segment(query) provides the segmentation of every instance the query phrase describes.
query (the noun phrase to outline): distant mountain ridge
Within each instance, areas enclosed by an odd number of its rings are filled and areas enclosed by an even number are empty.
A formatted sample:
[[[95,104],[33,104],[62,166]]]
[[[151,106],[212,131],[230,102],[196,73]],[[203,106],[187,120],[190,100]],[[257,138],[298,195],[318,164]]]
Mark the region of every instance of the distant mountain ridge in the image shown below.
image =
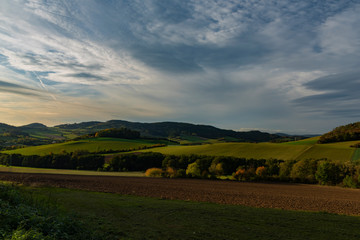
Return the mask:
[[[97,121],[92,121],[69,124],[63,124],[52,127],[48,127],[41,123],[33,123],[18,127],[0,123],[0,147],[3,148],[29,146],[46,144],[74,139],[89,134],[94,134],[102,130],[114,128],[125,128],[140,132],[141,137],[160,138],[166,138],[172,141],[181,142],[185,144],[200,144],[205,141],[212,141],[212,139],[227,142],[282,142],[286,141],[299,140],[298,136],[283,134],[272,134],[256,130],[250,131],[238,131],[221,129],[210,125],[206,125],[178,122],[169,122],[171,121],[150,123],[133,122],[122,120],[110,120],[105,122]]]
[[[207,125],[200,125],[188,123],[174,122],[164,122],[148,123],[132,122],[121,120],[112,120],[105,122],[100,122],[96,121],[71,124],[64,124],[55,126],[55,128],[66,130],[75,130],[80,129],[94,132],[97,131],[110,128],[119,128],[123,127],[138,131],[140,132],[142,136],[167,138],[170,137],[175,137],[183,135],[191,135],[206,138],[214,139],[228,137],[235,138],[240,141],[263,142],[270,141],[281,137],[277,135],[258,131],[239,132],[231,130],[226,130]]]

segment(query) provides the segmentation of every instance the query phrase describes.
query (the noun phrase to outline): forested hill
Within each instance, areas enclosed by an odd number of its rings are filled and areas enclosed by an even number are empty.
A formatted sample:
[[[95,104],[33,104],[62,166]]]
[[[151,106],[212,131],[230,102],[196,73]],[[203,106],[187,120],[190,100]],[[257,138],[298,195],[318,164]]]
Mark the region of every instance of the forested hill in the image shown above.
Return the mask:
[[[355,122],[357,123],[353,123],[342,126],[337,127],[333,130],[321,136],[318,142],[321,143],[327,143],[336,142],[349,141],[360,140],[360,122]]]
[[[256,142],[265,142],[280,138],[280,136],[263,132],[257,131],[239,132],[231,130],[226,130],[207,125],[199,125],[187,123],[171,122],[145,123],[122,121],[124,120],[112,120],[105,122],[88,122],[73,124],[66,124],[55,126],[57,128],[67,130],[87,129],[88,133],[110,128],[126,128],[140,132],[142,136],[157,137],[166,138],[171,137],[175,137],[183,135],[187,135],[200,137],[213,139],[229,137],[238,139],[239,141]]]

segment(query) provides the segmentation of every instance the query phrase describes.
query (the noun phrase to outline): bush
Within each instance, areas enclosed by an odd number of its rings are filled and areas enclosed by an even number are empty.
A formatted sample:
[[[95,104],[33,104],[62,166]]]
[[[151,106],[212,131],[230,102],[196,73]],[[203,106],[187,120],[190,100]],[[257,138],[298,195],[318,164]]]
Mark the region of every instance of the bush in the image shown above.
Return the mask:
[[[334,185],[340,182],[341,181],[340,174],[340,170],[339,166],[332,162],[328,161],[323,161],[318,164],[317,170],[315,174],[315,177],[318,182],[323,185]]]
[[[171,167],[168,167],[165,172],[164,175],[167,177],[174,178],[179,177],[178,175],[178,171]]]
[[[151,169],[147,169],[145,173],[145,176],[150,177],[161,177],[163,174],[164,173],[162,169],[158,168],[149,168]]]
[[[267,169],[267,175],[270,176],[278,176],[279,174],[280,168],[280,164],[284,162],[285,161],[274,159],[267,159],[265,165]]]
[[[75,219],[61,215],[57,209],[48,202],[42,201],[39,199],[34,198],[34,196],[14,186],[0,184],[0,239],[8,240],[13,239],[55,240],[58,239],[94,239],[85,228],[82,227]]]
[[[233,174],[233,178],[237,180],[241,180],[240,181],[245,179],[245,169],[244,169],[240,167],[241,168],[237,168],[239,169]]]
[[[279,176],[281,180],[285,181],[290,179],[290,175],[292,170],[293,165],[297,162],[294,160],[287,160],[289,161],[285,161],[281,163],[280,162],[279,169]]]
[[[352,176],[348,175],[346,175],[346,176],[343,180],[343,185],[344,187],[353,188],[357,188],[357,182]]]
[[[222,176],[224,173],[223,167],[223,163],[217,163],[217,164],[213,162],[209,168],[209,173],[212,175],[218,176]]]
[[[198,178],[201,177],[201,171],[197,163],[198,162],[194,162],[194,163],[189,164],[186,170],[186,175],[190,177]]]
[[[255,172],[256,176],[260,179],[265,179],[267,175],[267,169],[263,166],[261,166],[257,168]]]
[[[306,182],[313,183],[315,182],[315,173],[317,170],[317,161],[319,160],[309,159],[305,159],[299,161],[293,165],[290,175],[290,177],[294,180],[302,182]]]
[[[254,179],[256,175],[256,171],[255,168],[251,167],[252,168],[247,169],[244,174],[244,179],[247,181],[255,180]]]

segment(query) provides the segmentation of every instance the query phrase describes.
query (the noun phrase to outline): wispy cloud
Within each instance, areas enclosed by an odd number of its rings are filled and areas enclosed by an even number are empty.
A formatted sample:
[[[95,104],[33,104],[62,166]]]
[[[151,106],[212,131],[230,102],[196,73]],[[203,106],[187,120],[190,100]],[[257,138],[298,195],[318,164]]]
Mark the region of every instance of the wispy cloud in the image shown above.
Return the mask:
[[[0,2],[0,61],[2,102],[10,101],[17,107],[24,105],[27,109],[43,107],[47,121],[77,121],[95,119],[125,118],[130,120],[147,121],[171,120],[207,123],[234,129],[246,128],[281,129],[285,131],[299,129],[317,132],[333,128],[339,122],[355,120],[358,116],[354,112],[358,103],[356,73],[360,60],[359,3],[352,1],[264,1],[260,2],[244,1],[139,1],[102,1],[88,0],[64,1],[18,0]],[[32,106],[24,100],[14,101],[13,94],[31,99]],[[333,119],[324,124],[322,119],[331,115]],[[71,102],[77,103],[72,108],[68,107]],[[11,105],[6,105],[7,110],[11,111]]]

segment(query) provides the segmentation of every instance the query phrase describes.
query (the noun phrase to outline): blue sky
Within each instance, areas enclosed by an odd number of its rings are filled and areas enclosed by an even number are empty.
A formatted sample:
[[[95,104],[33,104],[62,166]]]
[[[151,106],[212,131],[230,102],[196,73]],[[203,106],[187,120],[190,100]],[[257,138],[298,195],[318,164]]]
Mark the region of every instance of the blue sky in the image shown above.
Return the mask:
[[[238,130],[259,129],[265,131],[295,133],[323,133],[337,126],[360,120],[360,13],[360,1],[294,1],[290,0],[245,1],[170,1],[132,0],[126,1],[96,0],[0,0],[0,122],[17,125],[39,122],[49,125],[95,120],[119,119],[144,122],[177,121],[214,125],[222,128]]]

